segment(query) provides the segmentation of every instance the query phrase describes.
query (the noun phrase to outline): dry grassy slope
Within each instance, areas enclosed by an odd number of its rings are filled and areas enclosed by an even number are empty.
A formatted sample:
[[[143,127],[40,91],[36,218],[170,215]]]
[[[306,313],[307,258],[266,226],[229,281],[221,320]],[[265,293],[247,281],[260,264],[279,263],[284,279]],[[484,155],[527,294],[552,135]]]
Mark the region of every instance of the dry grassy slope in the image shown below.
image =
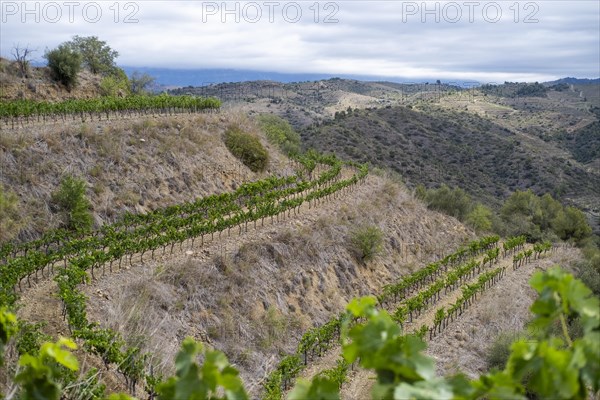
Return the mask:
[[[83,178],[87,183],[88,191],[97,223],[113,220],[119,214],[126,210],[141,212],[158,207],[189,200],[219,191],[230,190],[245,181],[258,179],[263,175],[286,172],[286,159],[263,139],[271,155],[269,169],[261,175],[252,172],[228,152],[220,135],[230,125],[238,125],[247,131],[259,133],[254,121],[237,114],[221,113],[137,118],[113,121],[71,122],[26,127],[25,129],[0,131],[0,184],[18,194],[23,227],[20,238],[31,238],[45,229],[57,226],[58,218],[50,209],[51,194],[58,188],[62,176],[69,174]]]
[[[415,89],[388,83],[366,82],[334,78],[320,81],[293,83],[283,83],[268,81],[256,81],[237,83],[226,83],[197,88],[185,88],[173,90],[175,94],[189,93],[210,96],[216,96],[224,101],[224,107],[229,108],[240,109],[249,113],[274,113],[286,118],[294,127],[303,127],[332,118],[336,111],[345,111],[348,107],[357,108],[375,107],[384,104],[396,104],[406,97],[406,92],[410,92]]]
[[[14,62],[6,59],[0,58],[0,100],[28,99],[58,101],[66,99],[89,98],[100,96],[100,86],[101,76],[95,75],[83,70],[78,76],[78,84],[73,90],[69,91],[62,85],[56,82],[52,79],[50,70],[46,67],[31,67],[28,77],[21,77]]]
[[[324,322],[341,311],[352,297],[374,293],[385,284],[455,248],[472,237],[471,233],[456,220],[428,210],[399,185],[384,177],[370,175],[366,182],[350,194],[312,209],[304,205],[301,213],[273,225],[268,221],[256,230],[250,224],[249,231],[239,236],[237,230],[200,248],[199,243],[191,250],[189,242],[174,256],[155,261],[146,260],[142,265],[103,277],[84,290],[89,297],[89,314],[91,319],[118,330],[132,342],[139,341],[145,350],[151,351],[160,370],[171,371],[173,357],[182,339],[190,335],[223,350],[241,371],[243,377],[253,394],[258,394],[261,379],[274,367],[282,352],[293,352],[300,336],[307,328]],[[366,265],[358,261],[349,240],[351,230],[361,224],[376,224],[383,230],[385,238],[383,255]]]

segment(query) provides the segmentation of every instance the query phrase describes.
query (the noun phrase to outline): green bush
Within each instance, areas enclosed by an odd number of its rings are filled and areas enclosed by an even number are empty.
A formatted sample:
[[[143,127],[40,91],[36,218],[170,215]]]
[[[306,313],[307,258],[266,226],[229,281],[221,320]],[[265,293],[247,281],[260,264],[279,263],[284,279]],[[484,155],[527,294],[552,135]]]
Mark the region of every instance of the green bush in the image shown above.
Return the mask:
[[[486,362],[488,369],[494,369],[503,370],[505,367],[511,352],[511,347],[512,343],[520,338],[518,334],[514,333],[502,333],[495,339],[490,348],[486,357]]]
[[[268,164],[269,156],[267,151],[256,136],[243,132],[239,127],[229,127],[225,133],[224,141],[226,146],[232,154],[254,172],[261,172],[265,170]]]
[[[275,115],[262,115],[258,118],[262,128],[266,135],[269,142],[278,146],[285,153],[289,155],[294,155],[299,154],[301,141],[300,136],[293,129],[287,121]]]
[[[115,68],[112,73],[106,75],[102,79],[100,83],[101,94],[104,96],[125,96],[130,94],[130,82],[127,76],[123,70],[119,68]]]
[[[59,211],[63,214],[63,223],[67,229],[86,231],[92,227],[93,220],[90,210],[90,204],[88,200],[85,196],[86,189],[86,185],[84,181],[68,176],[62,182],[60,187],[53,195],[52,201],[57,207]]]
[[[477,231],[480,232],[490,231],[492,228],[492,218],[493,214],[491,209],[483,205],[478,203],[473,209],[466,217],[467,224]]]
[[[590,236],[592,232],[582,211],[570,206],[564,207],[549,194],[540,197],[530,191],[516,191],[507,198],[499,212],[507,230],[499,233],[509,236],[525,235],[530,242],[543,240],[557,236],[563,240],[571,240],[580,245]]]
[[[591,235],[592,231],[583,212],[574,207],[568,206],[564,210],[559,212],[552,222],[552,226],[555,232],[561,239],[566,240],[572,239],[576,242],[579,243]]]
[[[472,202],[468,194],[463,190],[459,188],[455,188],[453,189],[444,184],[438,188],[425,190],[422,186],[417,187],[416,192],[416,196],[425,202],[429,208],[439,211],[463,221],[466,217],[472,206]]]
[[[368,261],[372,259],[383,251],[383,233],[379,227],[372,225],[363,226],[356,229],[351,233],[350,242],[355,253],[364,261]]]
[[[19,212],[19,204],[18,197],[14,192],[5,190],[3,186],[0,183],[0,243],[13,239],[17,235],[22,224]]]
[[[592,260],[586,260],[581,262],[577,266],[578,272],[577,277],[587,286],[591,289],[594,294],[600,296],[600,268],[594,264]]]
[[[76,86],[77,82],[77,76],[81,68],[82,56],[65,44],[62,44],[55,49],[46,52],[44,56],[48,61],[48,65],[52,72],[56,80],[57,80],[66,86],[69,90]]]

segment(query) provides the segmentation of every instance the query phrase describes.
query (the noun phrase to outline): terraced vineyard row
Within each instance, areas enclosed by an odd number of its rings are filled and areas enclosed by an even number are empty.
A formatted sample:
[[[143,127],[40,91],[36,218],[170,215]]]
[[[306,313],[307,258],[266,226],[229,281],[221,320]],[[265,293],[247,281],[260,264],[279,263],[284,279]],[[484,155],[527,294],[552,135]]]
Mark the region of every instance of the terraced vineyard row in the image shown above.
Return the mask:
[[[465,284],[461,289],[462,294],[446,311],[443,306],[437,310],[435,316],[434,326],[428,328],[430,339],[447,327],[450,323],[464,312],[476,299],[479,294],[481,294],[498,282],[504,275],[506,271],[506,267],[500,267],[479,276],[477,282],[473,284]],[[552,249],[552,244],[548,242],[540,244],[535,244],[534,248],[538,250],[538,259],[544,253]],[[533,261],[529,258],[513,268],[516,269],[527,263]],[[525,250],[528,252],[533,250]]]
[[[99,120],[103,118],[107,120],[112,116],[170,114],[188,112],[214,111],[220,109],[221,101],[215,98],[206,98],[190,96],[172,96],[165,94],[155,96],[145,95],[134,95],[126,97],[109,96],[89,99],[66,100],[58,102],[28,100],[0,101],[0,121],[4,121],[4,125],[13,127],[34,122],[65,121],[70,118],[74,120],[80,119],[84,123],[86,118]]]
[[[465,279],[461,287],[460,294],[454,301],[438,308],[435,312],[429,314],[433,317],[430,324],[424,324],[420,326],[408,327],[403,327],[404,332],[415,334],[424,340],[428,338],[431,340],[440,333],[467,310],[476,301],[478,297],[497,283],[505,276],[507,270],[507,266],[501,266],[489,271],[484,271],[486,262],[499,254],[499,248],[489,250],[485,254],[479,267],[477,273],[473,272],[469,279]],[[538,259],[544,253],[554,248],[549,242],[535,244],[534,246]],[[518,243],[512,247],[524,248],[525,244],[521,242],[521,237],[507,239],[507,242]],[[336,377],[340,383],[347,382],[347,376],[338,374]],[[327,369],[325,375],[333,373]],[[488,265],[488,268],[492,266],[493,262]],[[530,250],[523,250],[524,253]],[[528,262],[533,261],[529,259]]]

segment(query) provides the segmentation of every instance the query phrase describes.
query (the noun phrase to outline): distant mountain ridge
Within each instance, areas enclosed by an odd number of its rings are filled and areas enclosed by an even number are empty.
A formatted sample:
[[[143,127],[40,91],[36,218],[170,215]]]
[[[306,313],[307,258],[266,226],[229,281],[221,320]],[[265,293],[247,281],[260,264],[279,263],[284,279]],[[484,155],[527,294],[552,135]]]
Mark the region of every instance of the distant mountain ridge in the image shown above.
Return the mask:
[[[544,82],[544,84],[549,85],[554,85],[563,83],[566,84],[600,84],[600,78],[592,79],[584,78],[566,77],[554,81]]]
[[[458,86],[468,85],[468,89],[484,84],[476,80],[460,80],[437,77],[414,79],[402,77],[394,77],[363,74],[298,73],[289,73],[270,71],[263,71],[239,69],[217,68],[182,69],[172,68],[150,67],[120,66],[129,76],[136,71],[148,74],[156,78],[156,83],[161,86],[170,88],[183,87],[197,87],[220,83],[244,82],[253,81],[273,81],[283,83],[289,83],[326,80],[333,78],[352,79],[362,81],[399,83],[405,84],[410,83],[434,83],[439,79],[443,83]],[[542,82],[548,86],[562,83],[571,84],[600,84],[600,78],[591,79],[585,78],[565,77],[554,81]],[[42,67],[47,66],[46,62],[38,61],[32,61],[31,66]]]
[[[141,67],[121,66],[129,76],[135,71],[146,73],[155,77],[158,84],[164,87],[199,87],[221,83],[232,83],[254,81],[271,81],[283,83],[290,83],[327,80],[333,78],[349,79],[374,82],[411,83],[435,83],[438,79],[445,83],[471,87],[481,84],[474,80],[466,80],[444,79],[440,77],[413,79],[401,77],[388,77],[372,75],[339,74],[317,73],[288,73],[269,71],[264,71],[229,69],[178,69],[147,67]]]

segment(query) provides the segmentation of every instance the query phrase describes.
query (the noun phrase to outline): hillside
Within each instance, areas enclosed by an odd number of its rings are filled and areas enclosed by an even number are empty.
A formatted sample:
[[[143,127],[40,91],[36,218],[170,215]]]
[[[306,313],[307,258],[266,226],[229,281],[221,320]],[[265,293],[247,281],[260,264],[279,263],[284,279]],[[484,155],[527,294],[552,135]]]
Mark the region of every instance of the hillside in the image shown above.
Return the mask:
[[[592,210],[596,207],[595,201],[600,195],[600,174],[573,160],[570,154],[535,137],[516,133],[477,115],[429,106],[418,110],[405,107],[390,107],[368,110],[357,110],[329,122],[305,129],[301,134],[306,147],[332,152],[344,158],[348,158],[363,162],[368,160],[375,165],[398,171],[410,185],[422,183],[428,186],[436,186],[442,183],[463,188],[476,198],[493,205],[513,191],[531,189],[537,193],[550,193],[572,201],[585,209]]]
[[[121,333],[126,341],[152,353],[156,372],[172,373],[172,358],[183,337],[191,335],[224,351],[241,370],[254,395],[260,392],[260,383],[284,353],[292,350],[303,332],[339,313],[352,297],[378,292],[382,286],[463,244],[474,235],[457,220],[427,209],[399,183],[384,173],[370,174],[363,184],[339,197],[312,207],[305,205],[279,222],[267,221],[240,233],[237,229],[205,239],[205,246],[187,241],[172,254],[158,251],[156,259],[145,256],[142,262],[124,263],[123,268],[102,268],[91,282],[81,288],[88,298],[88,318]],[[18,193],[24,225],[20,237],[34,237],[59,222],[49,205],[52,193],[65,173],[76,175],[86,181],[96,224],[112,221],[125,211],[142,212],[209,194],[230,191],[244,182],[272,174],[289,174],[289,160],[268,144],[253,120],[235,113],[224,112],[218,115],[211,114],[129,118],[125,120],[38,126],[9,131],[3,137],[3,185]],[[43,329],[48,335],[69,334],[69,329],[61,316],[61,302],[53,296],[57,290],[55,281],[40,276],[32,279],[33,288],[24,287],[18,315],[26,321],[47,323]],[[221,137],[225,127],[236,125],[259,136],[269,151],[272,163],[263,175],[252,173],[228,152]],[[362,262],[351,240],[352,232],[362,226],[377,226],[383,233],[383,255],[368,263]],[[126,390],[122,376],[111,370],[102,373],[102,379],[113,390]],[[87,355],[86,367],[103,368],[99,358]]]
[[[27,77],[21,77],[15,62],[0,57],[0,100],[32,99],[37,100],[57,101],[66,99],[93,98],[100,96],[100,88],[101,76],[92,74],[87,71],[83,71],[78,74],[79,85],[71,90],[67,90],[64,86],[52,79],[51,72],[48,67],[30,67],[30,71]]]
[[[379,107],[439,97],[440,91],[456,91],[456,88],[448,85],[402,84],[386,82],[367,82],[336,78],[326,80],[288,83],[265,81],[255,81],[235,83],[223,83],[200,87],[189,87],[171,90],[173,94],[190,94],[219,97],[224,103],[225,107],[239,109],[249,113],[272,113],[282,116],[296,128],[300,128],[331,119],[336,112],[346,111],[348,107],[357,108]]]
[[[400,173],[409,185],[437,186],[443,183],[464,188],[478,200],[494,205],[514,190],[530,188],[539,194],[548,192],[585,210],[596,231],[600,230],[597,205],[599,181],[597,143],[600,138],[597,110],[600,106],[600,85],[594,81],[574,81],[543,84],[508,83],[471,88],[465,88],[445,83],[433,84],[404,84],[385,82],[370,82],[333,78],[316,82],[282,83],[263,81],[218,84],[195,88],[181,88],[172,92],[178,94],[188,93],[217,96],[223,100],[225,108],[239,110],[248,114],[273,113],[284,118],[301,131],[305,147],[333,153],[356,160],[368,160],[375,165],[390,168]],[[464,162],[475,166],[467,171]]]
[[[447,330],[430,339],[430,353],[440,360],[439,373],[450,372],[457,365],[472,375],[485,369],[481,359],[498,333],[522,327],[530,315],[524,306],[533,300],[526,282],[534,271],[558,263],[575,270],[583,255],[578,249],[548,242],[546,250],[530,259],[534,247],[521,237],[501,256],[500,250],[509,240],[477,234],[458,220],[427,208],[412,192],[416,182],[434,186],[441,183],[463,187],[479,199],[495,205],[513,190],[529,188],[555,194],[594,210],[600,178],[590,167],[597,157],[582,144],[558,136],[548,141],[495,121],[477,109],[456,109],[455,103],[441,101],[440,90],[457,97],[457,90],[447,85],[406,85],[333,79],[320,83],[314,98],[304,93],[314,82],[273,86],[286,91],[285,98],[263,93],[269,82],[255,82],[217,87],[227,101],[218,112],[152,107],[109,113],[81,112],[62,118],[17,118],[17,124],[0,124],[0,186],[15,221],[10,232],[15,242],[26,242],[64,224],[55,195],[67,175],[83,181],[94,228],[71,236],[33,242],[19,248],[0,248],[0,301],[13,306],[20,320],[35,324],[48,338],[75,337],[82,366],[78,381],[65,398],[95,398],[78,392],[81,381],[105,383],[108,392],[126,392],[144,399],[147,377],[166,377],[175,372],[173,359],[186,336],[224,353],[238,371],[252,399],[262,397],[269,382],[275,382],[276,392],[288,390],[288,382],[278,374],[287,359],[298,360],[301,341],[336,320],[352,298],[377,294],[380,307],[390,310],[417,303],[419,314],[399,323],[409,331],[433,325],[436,307],[449,306],[463,297],[469,284],[479,284],[475,306],[455,318]],[[287,157],[264,131],[257,114],[271,111],[288,117],[301,129],[303,147],[339,155],[335,158],[309,152],[295,159]],[[340,347],[332,334],[314,336],[311,349],[303,351],[306,368],[291,375],[311,377],[335,366]],[[356,368],[342,388],[343,399],[368,398],[373,375]],[[13,341],[7,353],[0,390],[8,393],[18,354]],[[235,151],[265,148],[265,169],[258,172]],[[595,129],[586,124],[573,130],[587,140],[594,140]],[[398,300],[388,289],[411,281]],[[530,254],[517,270],[514,255],[524,256]],[[256,90],[258,95],[237,92],[241,87]],[[587,110],[574,107],[585,118],[594,118]],[[372,164],[368,169],[348,160]],[[501,303],[501,312],[489,311]]]
[[[51,211],[50,198],[64,176],[71,175],[85,179],[96,225],[111,222],[126,211],[143,212],[214,193],[233,189],[243,181],[254,180],[266,174],[285,173],[287,160],[265,141],[271,155],[270,167],[261,175],[253,173],[229,152],[220,137],[229,126],[243,125],[248,132],[257,132],[257,125],[243,116],[237,114],[170,116],[125,119],[116,121],[53,123],[43,126],[31,126],[0,135],[0,184],[19,194],[19,207],[24,227],[20,234],[21,239],[34,238],[43,230],[57,227],[59,222]]]

